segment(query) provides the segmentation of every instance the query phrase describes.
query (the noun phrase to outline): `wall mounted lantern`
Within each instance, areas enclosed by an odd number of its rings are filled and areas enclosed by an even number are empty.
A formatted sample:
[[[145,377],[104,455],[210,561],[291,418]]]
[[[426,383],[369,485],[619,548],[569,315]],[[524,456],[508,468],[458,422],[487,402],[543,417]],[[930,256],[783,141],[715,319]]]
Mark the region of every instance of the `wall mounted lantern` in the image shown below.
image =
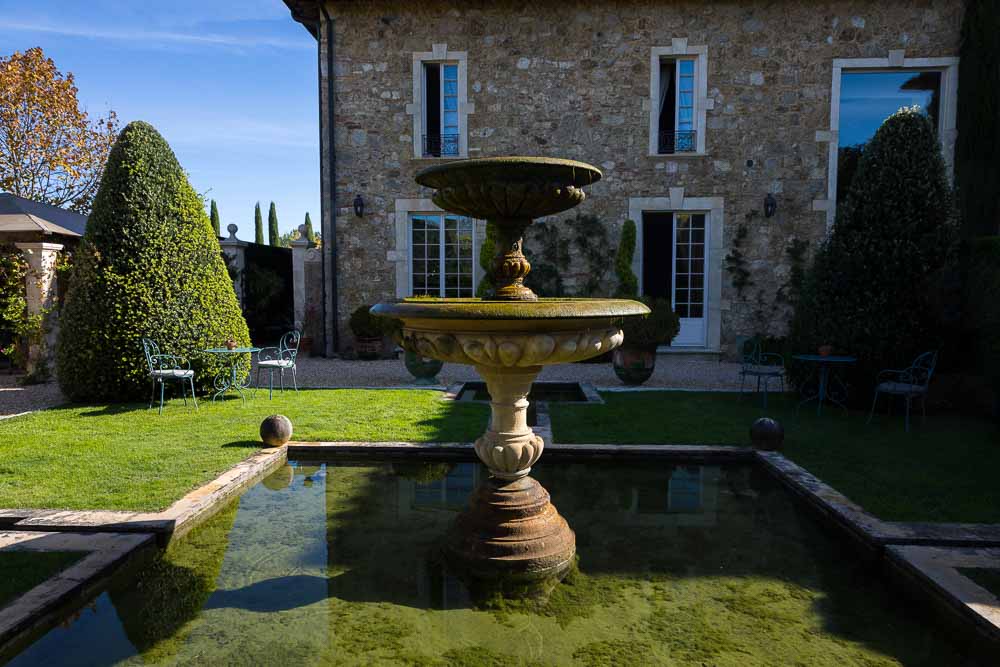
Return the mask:
[[[770,218],[774,216],[777,208],[777,201],[772,193],[768,193],[765,197],[764,202],[764,214],[766,218]]]
[[[353,206],[356,217],[363,217],[364,213],[364,201],[361,195],[357,194],[353,201]]]

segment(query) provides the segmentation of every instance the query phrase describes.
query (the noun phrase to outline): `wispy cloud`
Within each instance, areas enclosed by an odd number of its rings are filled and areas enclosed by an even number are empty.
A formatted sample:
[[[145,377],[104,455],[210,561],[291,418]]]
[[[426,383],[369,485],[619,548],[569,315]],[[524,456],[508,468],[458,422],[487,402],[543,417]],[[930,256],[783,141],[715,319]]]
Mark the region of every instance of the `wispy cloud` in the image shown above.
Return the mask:
[[[316,47],[306,38],[300,39],[288,39],[263,35],[248,36],[201,32],[154,31],[140,29],[124,28],[112,29],[65,25],[52,25],[32,23],[15,22],[0,20],[0,30],[6,30],[41,33],[92,39],[125,41],[150,45],[179,44],[214,46],[232,48],[270,47],[279,49],[312,50]]]

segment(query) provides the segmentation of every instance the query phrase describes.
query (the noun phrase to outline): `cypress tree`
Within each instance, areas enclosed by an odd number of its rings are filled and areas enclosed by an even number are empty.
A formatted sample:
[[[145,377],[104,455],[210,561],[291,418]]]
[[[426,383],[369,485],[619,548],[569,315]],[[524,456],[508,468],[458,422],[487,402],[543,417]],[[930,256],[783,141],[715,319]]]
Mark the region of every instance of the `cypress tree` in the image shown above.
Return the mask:
[[[254,218],[255,232],[255,243],[260,244],[264,244],[263,223],[259,201],[255,206],[255,214]]]
[[[615,269],[619,282],[617,296],[625,298],[638,298],[638,278],[632,270],[632,264],[636,245],[637,231],[635,222],[628,218],[624,223],[615,262]]]
[[[212,226],[217,237],[221,235],[220,220],[216,202],[213,198],[211,201],[210,214],[210,218]]]
[[[476,289],[476,296],[480,298],[489,298],[494,295],[495,287],[493,276],[493,261],[496,250],[495,246],[497,237],[497,233],[495,225],[488,222],[486,226],[486,232],[480,248],[479,259],[480,266],[483,270],[483,275]]]
[[[965,237],[1000,234],[1000,200],[996,194],[1000,189],[1000,60],[1000,0],[968,0],[963,22],[958,93],[957,127],[958,133],[955,149],[955,165],[958,199]]]
[[[315,245],[316,239],[311,220],[310,215],[307,211],[306,213],[304,222],[306,239],[310,244]]]
[[[920,353],[940,347],[945,331],[938,306],[943,275],[954,259],[957,236],[957,223],[944,160],[933,123],[920,110],[903,108],[887,119],[875,134],[860,158],[855,177],[828,239],[817,252],[799,298],[791,326],[791,349],[812,352],[825,343],[859,358],[847,371],[853,399],[868,401],[878,371],[887,368],[904,368]],[[804,381],[807,369],[793,369],[793,380]]]
[[[281,245],[280,235],[278,227],[278,221],[274,201],[270,203],[268,222],[269,245],[276,247]]]
[[[123,129],[111,150],[76,261],[61,313],[57,353],[58,377],[62,391],[73,401],[131,400],[150,397],[149,373],[140,338],[149,337],[159,345],[161,352],[187,357],[196,372],[196,384],[207,385],[224,366],[217,356],[198,354],[203,348],[219,346],[232,336],[239,344],[249,345],[249,334],[204,206],[164,138],[147,122],[132,122]]]

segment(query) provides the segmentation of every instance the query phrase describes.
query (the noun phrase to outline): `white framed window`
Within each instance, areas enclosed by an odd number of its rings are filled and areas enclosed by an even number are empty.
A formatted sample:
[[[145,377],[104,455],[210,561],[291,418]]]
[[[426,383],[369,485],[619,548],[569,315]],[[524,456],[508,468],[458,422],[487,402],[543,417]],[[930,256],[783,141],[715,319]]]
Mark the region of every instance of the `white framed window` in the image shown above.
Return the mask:
[[[410,218],[410,293],[414,296],[428,296],[454,298],[475,296],[475,225],[472,219],[445,213],[411,213]]]
[[[459,158],[468,156],[468,136],[467,117],[474,112],[474,105],[467,100],[467,52],[449,51],[446,44],[434,44],[432,51],[413,53],[413,103],[407,105],[406,111],[413,116],[413,140],[414,156],[418,158]]]
[[[707,46],[688,46],[686,39],[674,38],[670,47],[655,47],[651,48],[650,65],[651,75],[649,107],[650,114],[649,123],[650,130],[649,151],[651,155],[705,155],[705,134],[707,111],[713,107],[713,101],[707,97]]]
[[[958,57],[922,58],[906,58],[902,50],[894,50],[885,58],[835,59],[833,63],[831,94],[830,130],[817,132],[817,141],[829,141],[827,199],[814,201],[813,209],[826,211],[828,229],[833,226],[838,201],[845,195],[854,167],[865,145],[886,118],[903,106],[920,106],[936,125],[946,163],[951,171],[956,133],[958,70]]]

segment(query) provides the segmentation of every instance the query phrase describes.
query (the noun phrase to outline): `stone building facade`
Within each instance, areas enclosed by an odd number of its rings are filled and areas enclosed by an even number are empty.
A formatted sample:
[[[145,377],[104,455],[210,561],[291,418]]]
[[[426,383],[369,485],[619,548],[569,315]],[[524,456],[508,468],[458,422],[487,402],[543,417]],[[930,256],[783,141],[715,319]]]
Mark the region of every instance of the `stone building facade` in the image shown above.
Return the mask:
[[[286,0],[293,14],[317,39],[319,58],[326,325],[328,354],[352,344],[346,320],[357,305],[408,295],[427,284],[427,239],[421,214],[436,214],[429,192],[414,183],[416,172],[441,160],[509,155],[537,155],[578,159],[600,167],[604,176],[581,206],[553,223],[572,239],[568,218],[580,213],[596,216],[609,229],[607,290],[614,289],[613,259],[623,220],[632,218],[639,228],[634,269],[648,293],[662,290],[686,309],[686,329],[674,348],[729,353],[740,336],[783,333],[788,320],[787,285],[795,261],[787,251],[793,239],[808,242],[807,257],[828,232],[835,210],[843,74],[932,72],[936,115],[946,159],[954,142],[961,0],[889,0],[885,2],[748,0],[739,2],[628,0],[613,2],[534,0],[373,2]],[[738,268],[747,271],[750,285],[736,288]],[[474,256],[484,227],[475,223]],[[365,210],[358,217],[353,205],[359,194]],[[581,281],[569,271],[569,290]]]

